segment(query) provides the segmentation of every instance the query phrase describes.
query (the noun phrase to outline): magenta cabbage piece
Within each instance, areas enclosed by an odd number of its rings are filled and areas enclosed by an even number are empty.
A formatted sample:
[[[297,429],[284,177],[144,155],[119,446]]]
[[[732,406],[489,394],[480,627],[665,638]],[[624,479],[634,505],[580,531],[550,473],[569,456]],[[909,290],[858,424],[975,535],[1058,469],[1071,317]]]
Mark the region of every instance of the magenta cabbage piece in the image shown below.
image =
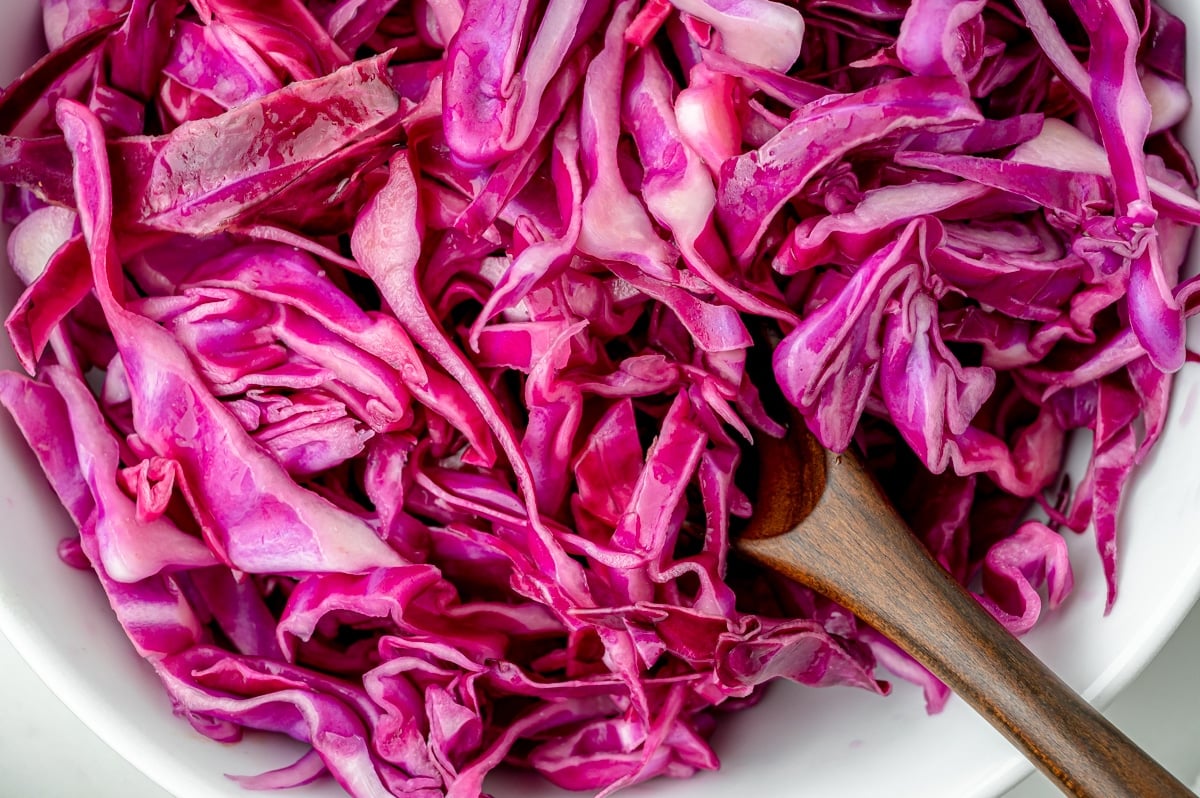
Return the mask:
[[[1152,2],[1014,0],[545,0],[42,0],[48,54],[0,94],[0,171],[12,269],[25,288],[4,325],[24,373],[0,372],[0,395],[80,533],[59,545],[65,563],[94,571],[137,652],[152,663],[179,715],[208,737],[231,744],[248,728],[286,734],[311,746],[292,766],[234,779],[250,789],[281,789],[331,777],[354,796],[477,796],[500,763],[531,768],[562,787],[608,793],[658,776],[683,777],[719,766],[708,740],[722,713],[751,706],[774,680],[888,692],[888,675],[920,684],[931,712],[946,704],[949,690],[888,640],[831,601],[737,559],[729,542],[753,509],[755,442],[804,422],[828,448],[857,448],[932,556],[1014,634],[1024,633],[1073,589],[1065,535],[1092,529],[1113,605],[1118,585],[1118,513],[1129,478],[1160,438],[1198,284],[1181,273],[1199,211],[1196,170],[1176,128],[1189,110],[1182,23]],[[1088,431],[1092,456],[1077,485],[1059,476],[1074,431]]]

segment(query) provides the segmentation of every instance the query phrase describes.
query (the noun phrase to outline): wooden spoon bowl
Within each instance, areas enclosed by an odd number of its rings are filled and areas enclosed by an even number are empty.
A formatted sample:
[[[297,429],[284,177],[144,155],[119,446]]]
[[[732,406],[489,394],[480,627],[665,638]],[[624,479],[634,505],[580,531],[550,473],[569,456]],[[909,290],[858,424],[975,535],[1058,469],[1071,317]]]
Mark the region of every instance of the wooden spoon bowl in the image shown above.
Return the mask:
[[[742,554],[834,600],[880,631],[931,671],[997,728],[1068,795],[1095,798],[1178,798],[1195,795],[1070,688],[997,621],[931,557],[902,520],[854,453],[830,453],[796,420],[786,440],[765,438],[759,444],[760,473],[757,512],[735,544]]]

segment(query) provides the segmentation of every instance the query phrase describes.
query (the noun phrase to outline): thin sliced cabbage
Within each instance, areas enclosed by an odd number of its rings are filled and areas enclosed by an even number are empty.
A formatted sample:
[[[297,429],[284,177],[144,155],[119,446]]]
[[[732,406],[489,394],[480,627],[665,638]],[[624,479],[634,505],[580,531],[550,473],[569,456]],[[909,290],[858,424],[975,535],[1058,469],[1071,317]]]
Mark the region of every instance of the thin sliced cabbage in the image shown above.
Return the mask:
[[[179,714],[209,738],[232,743],[248,728],[287,734],[312,748],[291,766],[236,779],[251,789],[278,789],[332,777],[353,796],[476,796],[501,762],[531,768],[562,787],[606,793],[659,776],[684,777],[719,765],[708,739],[722,712],[752,705],[775,679],[887,692],[886,674],[919,683],[933,712],[949,691],[887,640],[830,601],[736,559],[729,541],[753,508],[754,443],[798,419],[835,451],[855,445],[932,555],[1014,634],[1025,633],[1073,589],[1063,531],[1093,528],[1113,603],[1117,589],[1118,513],[1129,478],[1163,432],[1172,375],[1184,363],[1183,321],[1197,309],[1196,283],[1180,274],[1199,213],[1195,169],[1175,130],[1188,111],[1182,24],[1156,5],[1119,0],[989,3],[982,0],[595,0],[270,0],[43,0],[48,54],[0,94],[0,168],[11,265],[25,288],[5,325],[25,374],[0,373],[0,394],[80,533],[60,547],[65,562],[94,570],[135,649],[152,663]],[[1075,430],[1090,432],[1091,460],[1078,485],[1061,480],[1062,453]]]

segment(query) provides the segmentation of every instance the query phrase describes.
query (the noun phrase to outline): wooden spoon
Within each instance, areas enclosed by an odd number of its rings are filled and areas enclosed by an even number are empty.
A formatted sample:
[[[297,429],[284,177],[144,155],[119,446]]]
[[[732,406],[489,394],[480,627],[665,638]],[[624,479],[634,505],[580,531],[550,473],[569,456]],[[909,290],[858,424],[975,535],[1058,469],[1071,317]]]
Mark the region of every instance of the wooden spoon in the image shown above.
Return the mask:
[[[735,544],[743,554],[845,606],[922,663],[1001,732],[1068,795],[1095,798],[1176,798],[1195,795],[1078,695],[1019,642],[929,556],[854,454],[828,452],[799,421],[786,440],[763,439],[758,450],[761,470],[757,513]]]

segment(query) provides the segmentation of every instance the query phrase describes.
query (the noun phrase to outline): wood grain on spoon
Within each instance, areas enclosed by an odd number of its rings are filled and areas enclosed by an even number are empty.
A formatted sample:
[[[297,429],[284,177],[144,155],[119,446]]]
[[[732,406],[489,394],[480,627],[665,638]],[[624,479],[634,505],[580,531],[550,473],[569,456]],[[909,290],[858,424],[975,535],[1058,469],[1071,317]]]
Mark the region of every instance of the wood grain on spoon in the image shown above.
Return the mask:
[[[761,477],[756,515],[735,545],[746,555],[842,604],[916,658],[994,725],[1067,794],[1095,798],[1177,798],[1194,795],[1038,660],[930,557],[853,454],[836,455],[826,449],[798,422],[787,440],[760,440]]]

